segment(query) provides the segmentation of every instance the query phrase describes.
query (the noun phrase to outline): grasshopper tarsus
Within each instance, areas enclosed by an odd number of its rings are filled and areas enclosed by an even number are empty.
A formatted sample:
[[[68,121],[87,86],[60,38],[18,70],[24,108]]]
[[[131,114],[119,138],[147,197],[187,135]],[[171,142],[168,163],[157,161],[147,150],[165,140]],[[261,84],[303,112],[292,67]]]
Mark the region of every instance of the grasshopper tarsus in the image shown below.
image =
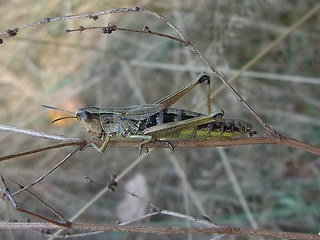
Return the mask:
[[[115,187],[119,186],[118,185],[117,181],[116,180],[116,176],[115,174],[111,176],[109,182],[107,184],[108,189],[113,192],[115,191]]]
[[[198,78],[198,82],[200,83],[204,83],[202,82],[207,81],[207,84],[210,84],[210,78],[211,80],[210,76],[203,72],[199,74],[197,78]]]
[[[212,114],[214,118],[218,119],[222,119],[225,114],[224,110],[222,109],[221,108],[220,112],[218,112],[214,114]]]
[[[138,149],[137,153],[140,154],[141,154],[142,150],[142,147],[139,143],[138,148]]]
[[[251,130],[247,133],[249,137],[252,137],[259,132],[255,131],[251,131]]]
[[[168,145],[170,149],[173,150],[174,150],[174,148],[172,144],[168,141],[163,141],[163,143],[167,145],[167,147]]]
[[[138,149],[137,153],[140,154],[142,153],[142,150],[143,146],[138,145]],[[145,153],[149,153],[149,148],[145,147]]]

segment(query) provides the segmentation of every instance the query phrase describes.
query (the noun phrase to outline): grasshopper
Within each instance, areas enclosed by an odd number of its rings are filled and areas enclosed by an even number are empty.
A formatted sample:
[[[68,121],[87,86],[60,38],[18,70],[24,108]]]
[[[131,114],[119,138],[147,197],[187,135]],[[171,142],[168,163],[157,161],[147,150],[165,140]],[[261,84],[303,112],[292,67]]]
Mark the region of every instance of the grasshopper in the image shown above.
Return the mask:
[[[89,144],[102,153],[105,151],[111,138],[115,136],[124,139],[137,139],[141,140],[138,146],[140,154],[144,144],[153,141],[163,141],[173,148],[167,139],[179,138],[188,139],[194,138],[197,139],[207,139],[239,136],[250,132],[252,128],[252,124],[243,120],[231,119],[223,119],[224,112],[210,113],[210,76],[202,72],[192,81],[182,88],[157,101],[152,104],[140,105],[125,107],[98,108],[96,107],[85,107],[77,110],[74,117],[66,117],[57,119],[52,122],[67,118],[77,118],[78,122],[82,129],[94,138],[102,140],[104,142],[100,147],[93,143]],[[208,85],[208,115],[180,109],[169,108],[178,100],[193,88],[206,81]],[[44,105],[44,107],[61,110],[57,108]]]

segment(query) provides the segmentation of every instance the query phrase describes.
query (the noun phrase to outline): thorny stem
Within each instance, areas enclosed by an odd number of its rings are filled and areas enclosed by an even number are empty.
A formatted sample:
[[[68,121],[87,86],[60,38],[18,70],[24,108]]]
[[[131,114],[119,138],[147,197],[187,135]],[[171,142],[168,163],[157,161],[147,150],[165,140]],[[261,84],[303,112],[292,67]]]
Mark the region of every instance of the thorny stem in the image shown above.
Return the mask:
[[[17,27],[12,30],[8,30],[3,32],[0,32],[0,37],[14,37],[11,33],[12,31],[16,33],[22,29],[24,29],[36,26],[41,24],[45,24],[56,21],[65,20],[70,20],[80,18],[84,18],[89,17],[98,16],[116,13],[127,12],[135,11],[139,11],[139,7],[131,7],[127,8],[121,8],[103,11],[94,13],[78,14],[66,16],[51,18],[44,18],[43,20]]]
[[[145,25],[144,30],[136,30],[132,29],[120,28],[115,25],[111,25],[113,26],[101,27],[86,27],[80,26],[79,28],[75,29],[67,29],[66,32],[68,33],[73,32],[77,32],[77,31],[81,32],[87,30],[92,30],[97,29],[102,30],[104,34],[110,34],[115,31],[119,31],[134,32],[138,33],[149,34],[158,36],[171,39],[182,43],[185,43],[185,41],[181,39],[174,37],[170,35],[152,31],[146,26]]]

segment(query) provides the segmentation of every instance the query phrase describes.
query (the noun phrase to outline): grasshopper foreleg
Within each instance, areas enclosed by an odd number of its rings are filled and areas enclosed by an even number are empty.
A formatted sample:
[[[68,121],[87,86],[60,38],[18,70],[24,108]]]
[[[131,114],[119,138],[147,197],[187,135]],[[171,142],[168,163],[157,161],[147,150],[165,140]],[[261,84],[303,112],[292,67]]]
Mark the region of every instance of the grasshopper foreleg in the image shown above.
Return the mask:
[[[110,141],[111,137],[112,136],[109,136],[105,135],[102,140],[103,140],[103,144],[100,146],[98,146],[98,145],[94,143],[90,143],[89,145],[90,145],[95,148],[95,149],[101,153],[103,153],[106,149]]]

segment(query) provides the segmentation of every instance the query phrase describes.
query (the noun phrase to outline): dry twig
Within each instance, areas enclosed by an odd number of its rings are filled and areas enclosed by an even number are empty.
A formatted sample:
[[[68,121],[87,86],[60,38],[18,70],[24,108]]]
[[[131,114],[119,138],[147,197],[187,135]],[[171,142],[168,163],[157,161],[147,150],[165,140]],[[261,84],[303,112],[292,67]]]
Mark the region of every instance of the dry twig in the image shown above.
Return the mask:
[[[200,140],[202,139],[174,139],[170,140],[170,143],[174,148],[179,147],[188,147],[203,148],[214,147],[235,146],[246,145],[269,144],[276,144],[283,145],[305,151],[316,155],[320,155],[320,149],[311,145],[306,144],[294,139],[283,136],[280,138],[272,135],[264,134],[259,134],[260,136],[238,138],[208,139]],[[39,152],[67,146],[76,145],[80,146],[82,148],[91,142],[101,145],[103,141],[99,140],[86,140],[82,138],[76,138],[46,133],[33,130],[14,127],[6,125],[0,125],[0,130],[35,137],[53,140],[63,142],[63,143],[37,149],[15,154],[0,157],[0,161],[2,161],[14,158],[32,154]],[[108,146],[113,147],[131,147],[136,148],[140,142],[139,141],[118,139],[112,139]],[[169,148],[171,147],[158,141],[145,144],[144,147],[149,148]]]

